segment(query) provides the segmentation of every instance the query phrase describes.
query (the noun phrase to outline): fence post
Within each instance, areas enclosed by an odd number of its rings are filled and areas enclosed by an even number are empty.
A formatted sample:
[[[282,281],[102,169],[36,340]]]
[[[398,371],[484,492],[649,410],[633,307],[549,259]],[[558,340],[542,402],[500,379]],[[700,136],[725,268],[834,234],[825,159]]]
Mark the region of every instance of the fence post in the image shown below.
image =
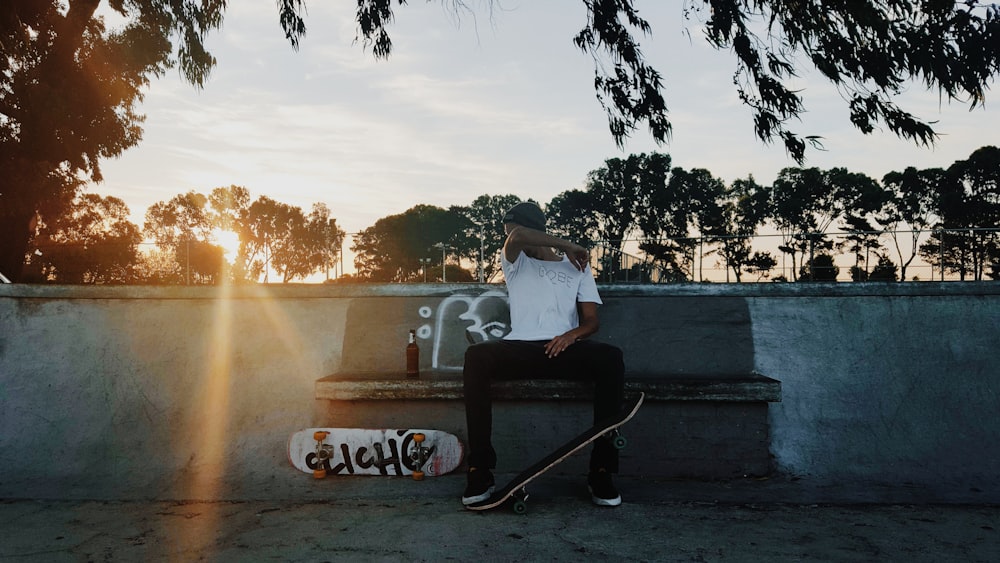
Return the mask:
[[[703,271],[704,259],[704,252],[703,250],[704,238],[703,236],[699,238],[699,278],[696,282],[701,283],[704,279]]]
[[[944,281],[945,272],[944,255],[943,248],[944,250],[944,240],[945,232],[943,229],[938,233],[940,233],[939,240],[939,263],[941,268],[940,281]]]

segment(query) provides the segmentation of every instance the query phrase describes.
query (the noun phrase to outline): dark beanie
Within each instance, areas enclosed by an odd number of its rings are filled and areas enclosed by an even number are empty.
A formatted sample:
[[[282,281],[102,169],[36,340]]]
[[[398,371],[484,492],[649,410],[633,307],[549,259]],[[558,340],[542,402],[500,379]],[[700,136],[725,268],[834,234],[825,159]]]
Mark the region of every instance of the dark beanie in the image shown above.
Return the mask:
[[[519,225],[544,232],[546,220],[545,216],[541,209],[535,204],[531,202],[523,202],[514,206],[506,212],[503,218],[503,223],[515,223]]]

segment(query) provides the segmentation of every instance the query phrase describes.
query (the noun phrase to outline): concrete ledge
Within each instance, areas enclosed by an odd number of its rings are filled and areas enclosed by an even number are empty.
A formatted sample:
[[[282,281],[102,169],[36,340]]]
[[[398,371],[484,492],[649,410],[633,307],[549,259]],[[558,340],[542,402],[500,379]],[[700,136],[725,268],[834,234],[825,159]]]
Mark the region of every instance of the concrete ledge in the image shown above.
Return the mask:
[[[644,392],[648,401],[781,402],[781,382],[768,377],[754,373],[741,376],[696,376],[626,377],[626,393]],[[461,376],[451,373],[424,373],[420,379],[412,380],[398,376],[388,377],[384,374],[334,374],[318,380],[315,387],[316,400],[461,400],[463,396]],[[496,381],[493,386],[494,398],[498,400],[587,400],[593,397],[592,386],[588,382],[569,380]]]
[[[189,300],[218,299],[242,299],[253,300],[294,299],[447,297],[451,295],[496,291],[506,293],[504,284],[449,283],[349,284],[290,284],[256,284],[229,286],[123,286],[87,285],[0,284],[0,298],[37,299],[84,299],[107,300],[138,299]],[[598,284],[602,298],[631,297],[737,297],[744,298],[817,297],[864,297],[991,296],[1000,295],[1000,281],[916,282],[894,283],[876,282],[804,283],[685,283],[654,285]]]

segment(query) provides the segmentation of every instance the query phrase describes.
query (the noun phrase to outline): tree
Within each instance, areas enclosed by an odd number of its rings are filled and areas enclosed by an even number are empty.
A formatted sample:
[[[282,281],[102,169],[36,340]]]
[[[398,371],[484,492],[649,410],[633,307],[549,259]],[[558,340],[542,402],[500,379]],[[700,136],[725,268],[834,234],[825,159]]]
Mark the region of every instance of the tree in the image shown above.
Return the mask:
[[[638,229],[643,206],[640,202],[649,199],[654,192],[665,188],[670,170],[671,159],[669,155],[658,153],[644,154],[630,155],[625,159],[612,158],[605,161],[605,166],[589,173],[586,188],[591,204],[589,211],[597,226],[595,234],[608,251],[599,273],[607,279],[619,279],[619,269],[623,266],[621,258],[626,258],[624,244],[629,235]]]
[[[846,245],[855,256],[855,264],[852,268],[852,280],[860,281],[856,278],[867,276],[868,263],[871,252],[881,250],[881,232],[872,223],[875,217],[883,213],[892,196],[890,192],[873,179],[861,174],[854,174],[841,168],[833,170],[837,171],[838,196],[840,200],[842,228],[849,233],[845,241],[838,246],[842,248]],[[862,262],[866,263],[864,269],[859,268]]]
[[[700,244],[709,246],[718,245],[716,249],[705,251],[703,247],[700,252],[702,266],[706,255],[718,254],[722,257],[727,275],[731,265],[745,261],[749,252],[749,239],[735,234],[734,229],[737,210],[734,202],[728,200],[727,188],[722,180],[713,177],[707,169],[694,169],[688,172],[678,168],[674,170],[672,178],[683,180],[689,186],[687,190],[693,207],[692,226],[696,231]],[[737,267],[737,280],[739,281],[738,265]]]
[[[183,283],[217,283],[223,275],[223,249],[212,242],[212,231],[215,227],[208,209],[208,197],[192,190],[186,193],[175,196],[169,200],[155,203],[146,210],[146,219],[143,229],[148,237],[152,239],[160,249],[172,253],[176,267],[170,269],[180,274]],[[168,274],[168,279],[173,277]]]
[[[852,124],[867,135],[880,123],[897,135],[923,145],[932,145],[937,136],[930,123],[905,111],[894,100],[916,80],[950,101],[969,103],[972,108],[985,104],[985,91],[1000,69],[1000,53],[996,40],[1000,6],[974,0],[951,2],[915,0],[880,0],[872,2],[842,2],[762,0],[688,0],[678,6],[685,18],[703,28],[707,40],[715,49],[731,51],[736,57],[735,85],[740,99],[752,111],[755,133],[764,143],[780,139],[793,159],[802,164],[807,143],[820,144],[816,135],[802,135],[788,128],[806,110],[800,91],[786,83],[800,74],[802,66],[811,66],[838,88],[847,102]],[[573,39],[576,46],[593,58],[595,69],[594,89],[607,114],[610,131],[619,146],[644,121],[656,142],[664,143],[671,131],[660,72],[646,63],[635,33],[650,35],[653,27],[641,17],[632,0],[582,0],[587,13],[585,26]],[[393,47],[386,27],[396,18],[391,0],[360,0],[357,13],[358,35],[365,46],[371,46],[376,58],[387,58]],[[294,49],[306,33],[304,0],[279,0],[280,22]],[[456,10],[468,9],[462,0],[452,2]]]
[[[717,244],[718,248],[709,252],[719,254],[727,268],[727,281],[729,270],[733,272],[737,283],[741,282],[743,272],[766,274],[773,264],[761,270],[771,255],[758,253],[751,255],[752,239],[758,228],[767,219],[768,190],[755,182],[752,176],[746,179],[737,179],[727,189],[717,180],[704,183],[712,190],[703,193],[698,197],[703,200],[698,204],[699,210],[696,214],[702,236],[710,244]]]
[[[816,238],[815,233],[823,231],[817,221],[817,210],[832,207],[833,195],[831,186],[823,181],[822,172],[817,168],[786,168],[781,170],[771,187],[770,203],[772,208],[770,217],[781,234],[782,240],[779,250],[783,253],[791,255],[793,275],[798,268],[797,257],[799,253],[808,251],[816,243],[820,243],[821,249],[828,241]]]
[[[625,159],[614,158],[606,160],[603,166],[588,173],[584,190],[570,190],[557,195],[546,207],[554,233],[585,245],[600,245],[598,274],[608,279],[616,279],[627,237],[638,230],[644,199],[666,185],[670,162],[669,155],[657,153],[630,155]]]
[[[346,234],[337,224],[336,219],[330,217],[330,209],[323,203],[314,203],[307,219],[305,228],[306,240],[304,241],[305,253],[304,267],[299,268],[305,275],[310,275],[320,269],[326,270],[326,279],[329,280],[329,269],[334,268],[341,255],[343,242]]]
[[[882,201],[881,189],[875,180],[863,174],[853,173],[843,168],[833,168],[825,171],[815,168],[785,168],[779,174],[771,188],[772,219],[782,234],[781,251],[792,256],[793,273],[797,267],[797,253],[807,253],[811,262],[817,251],[831,250],[834,244],[826,238],[825,231],[837,220],[851,214],[862,217],[868,216]]]
[[[940,186],[945,181],[946,171],[939,168],[919,170],[913,167],[908,167],[902,172],[890,172],[884,176],[882,182],[889,195],[888,201],[881,211],[875,215],[875,220],[889,233],[900,261],[900,281],[906,281],[906,270],[918,254],[921,231],[930,228],[934,223],[934,214],[937,207],[937,194]],[[909,233],[909,251],[905,256],[901,246],[901,238],[904,233]]]
[[[19,280],[35,222],[52,223],[66,210],[86,180],[101,181],[100,160],[117,156],[140,141],[142,117],[136,107],[150,79],[177,65],[185,79],[201,87],[215,62],[203,44],[207,32],[221,25],[225,1],[186,2],[150,0],[113,0],[108,5],[125,19],[121,27],[109,32],[97,12],[101,0],[35,0],[0,2],[0,171],[0,271],[15,281]]]
[[[878,260],[868,279],[872,281],[894,282],[898,280],[897,275],[898,268],[886,254],[878,254]]]
[[[945,181],[938,186],[938,230],[921,249],[921,253],[927,260],[953,272],[957,272],[963,281],[970,272],[976,281],[983,279],[985,269],[999,249],[998,232],[993,227],[1000,224],[1000,149],[990,146],[978,149],[966,160],[956,162],[948,168]]]
[[[231,185],[227,187],[218,187],[212,190],[208,198],[213,224],[217,228],[239,234],[240,227],[245,220],[249,211],[250,201],[250,194],[246,187]]]
[[[599,238],[597,233],[599,226],[596,218],[591,212],[594,206],[591,194],[583,190],[568,190],[556,195],[545,207],[550,233],[589,247]]]
[[[841,248],[846,247],[855,257],[855,264],[850,268],[852,281],[867,281],[869,277],[868,266],[870,254],[881,250],[882,246],[880,241],[882,233],[865,218],[849,213],[844,219],[844,225],[847,235],[844,242],[837,246]],[[862,262],[865,266],[861,266]]]
[[[744,267],[746,272],[757,276],[757,281],[769,277],[771,271],[778,263],[769,252],[764,252],[756,251],[748,260]]]
[[[816,255],[801,267],[799,274],[798,281],[803,282],[836,282],[839,271],[839,267],[836,266],[832,255],[825,253],[821,253]]]
[[[778,264],[769,252],[754,252],[746,261],[742,260],[752,243],[752,238],[767,219],[769,214],[768,200],[769,192],[767,188],[757,183],[750,175],[747,179],[737,179],[730,187],[728,193],[731,208],[728,212],[728,221],[731,227],[731,234],[736,237],[731,244],[737,245],[738,250],[727,254],[727,261],[736,273],[737,281],[740,281],[739,271],[743,269],[752,274],[758,274],[758,280],[769,275],[769,271]]]
[[[637,206],[641,208],[638,222],[644,237],[639,247],[665,271],[665,281],[680,281],[690,279],[693,275],[693,251],[697,241],[690,233],[697,208],[700,204],[697,199],[697,174],[691,174],[678,167],[669,170],[669,157],[662,162],[663,174],[662,183],[659,177],[655,182],[643,183],[643,192]]]
[[[139,228],[129,220],[130,211],[122,200],[112,197],[102,197],[96,194],[80,194],[71,203],[67,211],[40,225],[38,234],[33,238],[30,248],[32,252],[28,271],[40,280],[66,284],[125,284],[135,280],[134,270],[139,260],[138,246],[142,239]]]
[[[276,201],[266,196],[261,196],[249,206],[244,224],[241,248],[245,248],[244,256],[250,276],[255,279],[269,281],[269,274],[272,269],[280,275],[283,283],[308,276],[326,265],[329,261],[329,245],[337,241],[337,229],[335,223],[331,225],[328,210],[323,206],[318,209],[314,207],[312,232],[301,208]]]
[[[447,257],[470,226],[469,219],[454,209],[447,210],[439,207],[421,204],[402,213],[381,218],[375,224],[356,235],[351,250],[356,253],[355,266],[359,277],[368,281],[387,282],[415,281],[421,278],[421,258],[431,258],[429,279],[442,280],[436,273],[441,271],[442,261],[433,262],[439,258],[447,263]],[[450,281],[461,281],[446,273],[445,277]],[[466,273],[466,281],[471,281],[472,277]]]
[[[171,252],[176,266],[172,270],[181,274],[181,279],[186,283],[217,283],[224,274],[223,248],[213,243],[213,230],[215,226],[208,208],[209,198],[193,190],[164,202],[159,202],[151,206],[146,213],[144,227],[145,234],[162,250]]]
[[[456,240],[459,255],[478,264],[482,263],[484,281],[489,282],[500,271],[499,252],[506,239],[502,221],[505,212],[521,201],[520,197],[511,194],[495,196],[485,195],[478,196],[468,207],[454,207],[450,210],[465,217],[469,225],[465,230],[462,237]],[[549,214],[549,225],[556,224]]]

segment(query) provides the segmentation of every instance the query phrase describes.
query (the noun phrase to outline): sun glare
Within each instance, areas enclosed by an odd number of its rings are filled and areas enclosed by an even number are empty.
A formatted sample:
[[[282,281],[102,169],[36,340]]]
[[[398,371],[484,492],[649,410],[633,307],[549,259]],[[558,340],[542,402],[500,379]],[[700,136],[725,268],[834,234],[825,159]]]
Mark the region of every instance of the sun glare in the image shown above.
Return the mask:
[[[214,229],[212,233],[215,243],[223,248],[225,259],[231,264],[238,255],[240,242],[238,234],[232,231],[220,229]]]

